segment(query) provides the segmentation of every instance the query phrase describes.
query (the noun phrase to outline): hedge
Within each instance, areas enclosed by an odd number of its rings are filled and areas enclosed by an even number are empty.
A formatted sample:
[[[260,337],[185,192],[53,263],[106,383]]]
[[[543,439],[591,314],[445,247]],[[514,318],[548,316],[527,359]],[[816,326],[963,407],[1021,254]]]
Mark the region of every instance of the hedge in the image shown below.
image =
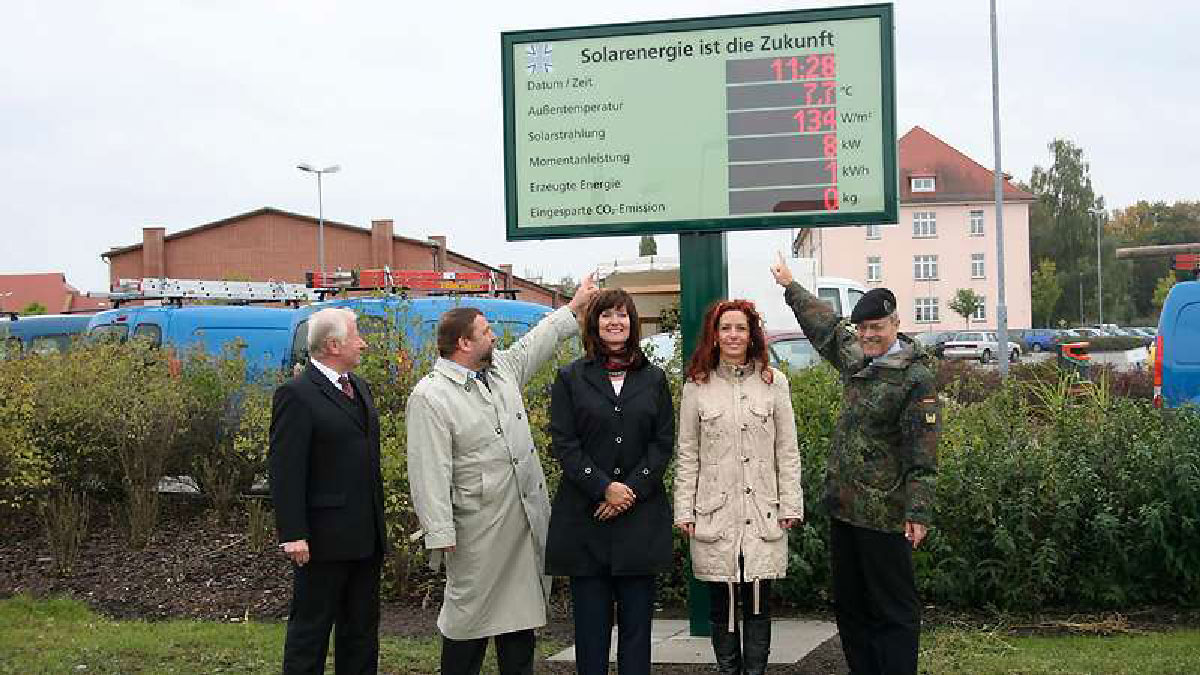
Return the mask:
[[[1097,610],[1153,603],[1192,607],[1200,603],[1200,415],[1191,409],[1160,411],[1150,405],[1145,384],[1096,369],[1097,384],[1079,383],[1049,364],[1013,367],[1013,376],[1003,383],[992,373],[947,362],[939,372],[945,406],[935,522],[926,544],[914,554],[919,585],[925,601],[955,607],[1030,609],[1052,606]],[[186,425],[162,441],[171,466],[198,475],[202,466],[225,466],[239,493],[264,476],[271,382],[246,383],[238,359],[217,360],[192,354],[174,374],[151,352],[95,345],[70,352],[0,363],[0,384],[9,395],[0,403],[0,509],[32,509],[50,496],[51,486],[68,485],[121,505],[127,502],[130,485],[117,460],[121,440],[108,428],[115,406],[160,406],[161,391],[118,379],[135,372],[182,388]],[[428,571],[420,544],[408,538],[419,527],[408,496],[404,409],[408,393],[434,360],[430,352],[393,358],[400,336],[375,334],[359,373],[369,380],[380,409],[388,528],[396,550],[387,562],[385,585],[393,598],[424,598],[438,594],[442,582]],[[828,521],[821,500],[824,465],[840,403],[840,384],[834,372],[824,365],[789,374],[802,459],[807,522],[790,535],[789,577],[774,585],[779,600],[800,607],[824,607],[829,602]],[[577,345],[567,344],[525,389],[528,414],[552,491],[561,473],[547,451],[549,388],[555,368],[578,355]],[[660,578],[660,601],[677,604],[686,598],[688,571],[685,541],[677,534],[675,572]]]

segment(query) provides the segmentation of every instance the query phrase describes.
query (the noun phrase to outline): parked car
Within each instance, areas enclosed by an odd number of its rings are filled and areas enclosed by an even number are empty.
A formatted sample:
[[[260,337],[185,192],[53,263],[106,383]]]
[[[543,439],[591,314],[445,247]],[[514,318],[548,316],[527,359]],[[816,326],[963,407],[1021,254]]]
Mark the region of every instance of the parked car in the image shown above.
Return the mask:
[[[946,341],[954,337],[955,332],[952,331],[948,332],[923,332],[910,335],[913,339],[924,347],[938,358],[942,358],[943,354],[944,345]]]
[[[1026,331],[1023,336],[1023,347],[1026,352],[1035,352],[1049,351],[1053,350],[1054,344],[1054,339],[1058,332],[1055,329],[1030,329]]]
[[[817,364],[822,359],[803,332],[793,330],[791,331],[768,331],[766,336],[769,360],[772,366],[786,370],[801,370]]]
[[[955,334],[953,338],[945,342],[943,346],[944,358],[978,359],[982,363],[989,363],[1000,353],[1007,353],[1010,362],[1017,362],[1022,352],[1020,345],[1009,340],[1006,349],[1001,350],[999,341],[995,332],[983,331],[963,331]]]
[[[90,315],[69,314],[24,316],[12,313],[0,316],[0,359],[16,357],[26,353],[41,354],[65,352],[70,348],[73,339],[83,334],[90,319]]]
[[[775,368],[797,370],[814,366],[821,358],[802,331],[788,330],[784,331],[766,331],[769,364]],[[649,359],[661,367],[665,367],[675,354],[679,347],[680,335],[678,331],[657,334],[643,338],[640,344]],[[670,375],[679,376],[679,372],[671,372]]]

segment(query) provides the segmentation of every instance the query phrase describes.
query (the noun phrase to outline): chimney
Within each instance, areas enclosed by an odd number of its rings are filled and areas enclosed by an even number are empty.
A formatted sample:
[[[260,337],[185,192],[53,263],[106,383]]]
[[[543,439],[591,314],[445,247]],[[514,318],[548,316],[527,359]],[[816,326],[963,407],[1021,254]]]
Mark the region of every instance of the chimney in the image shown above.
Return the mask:
[[[503,283],[503,290],[513,290],[513,266],[510,264],[503,264],[498,266],[501,272],[501,276]]]
[[[436,246],[434,254],[434,270],[438,272],[445,272],[447,267],[447,240],[446,236],[438,235],[428,237]]]
[[[371,268],[380,269],[386,267],[394,269],[393,244],[393,222],[390,218],[385,220],[373,220],[371,224]]]
[[[165,262],[165,227],[157,226],[143,227],[142,276],[146,278],[166,277]]]

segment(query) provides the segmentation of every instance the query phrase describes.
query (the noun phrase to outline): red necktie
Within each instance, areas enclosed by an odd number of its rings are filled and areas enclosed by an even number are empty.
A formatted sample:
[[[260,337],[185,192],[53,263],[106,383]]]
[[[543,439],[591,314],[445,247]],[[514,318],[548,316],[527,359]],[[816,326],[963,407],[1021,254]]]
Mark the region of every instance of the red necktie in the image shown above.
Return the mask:
[[[341,375],[338,379],[339,385],[343,393],[350,399],[354,399],[354,391],[347,375]]]

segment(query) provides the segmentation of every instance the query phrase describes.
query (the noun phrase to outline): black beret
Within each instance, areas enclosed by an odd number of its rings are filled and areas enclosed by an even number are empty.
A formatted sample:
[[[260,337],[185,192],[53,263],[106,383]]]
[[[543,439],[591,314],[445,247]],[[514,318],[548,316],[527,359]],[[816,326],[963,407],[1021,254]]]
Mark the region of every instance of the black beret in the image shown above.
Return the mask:
[[[876,288],[869,291],[862,296],[855,306],[850,317],[852,323],[860,323],[864,321],[880,319],[890,316],[896,309],[896,298],[891,291],[885,288]]]

